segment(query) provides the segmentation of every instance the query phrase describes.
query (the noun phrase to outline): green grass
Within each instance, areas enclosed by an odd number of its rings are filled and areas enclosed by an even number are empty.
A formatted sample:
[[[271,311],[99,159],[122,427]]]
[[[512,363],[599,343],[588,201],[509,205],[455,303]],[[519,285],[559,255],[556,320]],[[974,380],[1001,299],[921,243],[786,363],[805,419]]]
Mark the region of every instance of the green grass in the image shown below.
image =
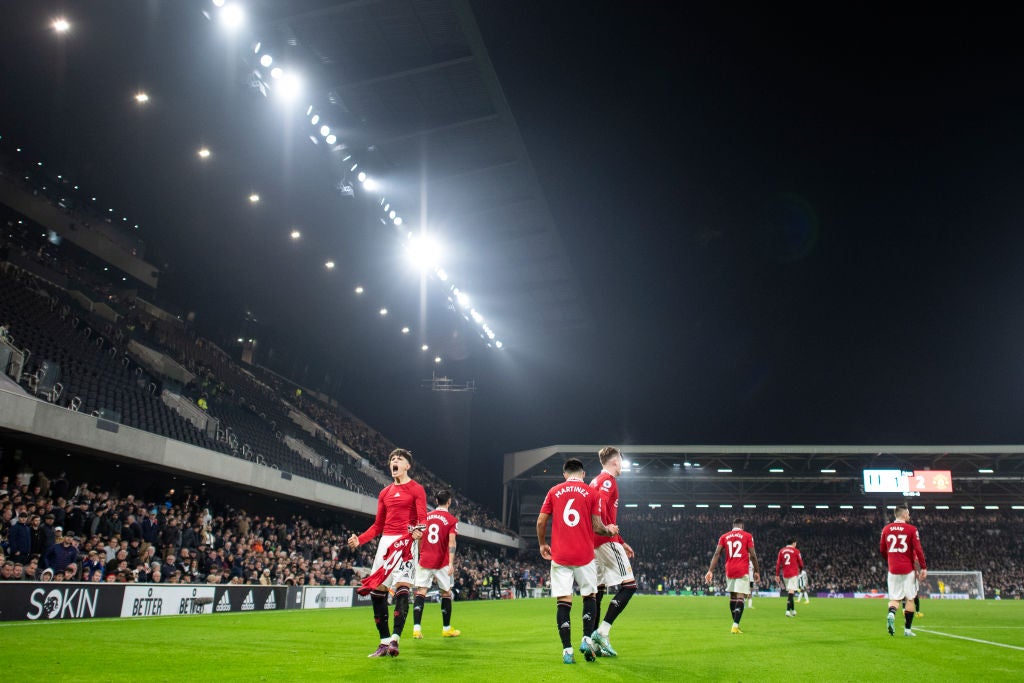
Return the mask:
[[[954,681],[1020,679],[1024,652],[1024,602],[923,601],[924,617],[916,621],[917,639],[886,635],[884,600],[818,599],[798,607],[798,617],[786,619],[784,599],[755,599],[755,609],[744,612],[742,635],[731,635],[727,598],[636,596],[613,629],[611,639],[621,656],[568,666],[561,663],[553,599],[455,603],[453,625],[464,633],[459,639],[441,639],[439,605],[427,604],[424,619],[425,640],[413,641],[411,618],[397,659],[366,659],[378,641],[368,608],[152,618],[0,623],[0,656],[6,681],[45,676],[67,681],[329,681],[463,681],[526,682],[551,680],[650,681],[700,680],[721,681],[880,681],[903,680]],[[573,612],[574,644],[580,641],[580,601],[577,597]],[[1018,649],[945,637],[928,630],[1010,645]]]

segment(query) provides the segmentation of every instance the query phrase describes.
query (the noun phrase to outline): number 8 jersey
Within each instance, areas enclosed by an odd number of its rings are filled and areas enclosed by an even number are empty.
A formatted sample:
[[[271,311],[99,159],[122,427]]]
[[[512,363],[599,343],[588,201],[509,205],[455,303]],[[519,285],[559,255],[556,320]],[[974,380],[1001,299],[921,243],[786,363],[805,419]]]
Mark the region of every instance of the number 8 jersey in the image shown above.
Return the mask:
[[[419,565],[426,569],[440,569],[449,565],[449,537],[457,535],[457,519],[445,509],[435,509],[426,515],[426,528],[420,540],[419,559]]]
[[[548,492],[540,511],[551,516],[552,528],[550,540],[552,561],[561,566],[584,566],[594,560],[594,538],[592,515],[601,515],[601,503],[598,493],[583,481],[578,479],[569,479],[551,488]]]

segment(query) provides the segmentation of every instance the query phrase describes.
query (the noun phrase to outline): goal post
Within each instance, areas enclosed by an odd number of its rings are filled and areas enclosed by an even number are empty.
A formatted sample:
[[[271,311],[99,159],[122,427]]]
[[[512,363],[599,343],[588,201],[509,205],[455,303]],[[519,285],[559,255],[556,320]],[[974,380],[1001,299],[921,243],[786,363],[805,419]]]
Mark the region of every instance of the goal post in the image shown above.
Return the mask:
[[[921,587],[920,592],[931,598],[946,599],[984,599],[985,594],[982,571],[948,571],[938,570],[934,571],[929,569],[926,578]]]

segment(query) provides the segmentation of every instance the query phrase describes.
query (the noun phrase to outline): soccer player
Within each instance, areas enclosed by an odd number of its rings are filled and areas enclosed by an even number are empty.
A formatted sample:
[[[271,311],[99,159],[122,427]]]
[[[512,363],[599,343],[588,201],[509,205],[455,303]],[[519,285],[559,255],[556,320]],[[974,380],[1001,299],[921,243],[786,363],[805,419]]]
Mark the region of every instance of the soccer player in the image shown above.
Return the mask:
[[[759,563],[754,547],[753,536],[744,530],[744,520],[736,517],[731,531],[721,536],[711,561],[710,567],[705,576],[706,582],[710,584],[721,553],[724,547],[726,554],[725,572],[727,580],[726,589],[730,594],[730,611],[733,617],[732,634],[742,633],[739,626],[743,611],[745,599],[750,592],[749,563],[753,564],[753,577],[755,582],[760,582]]]
[[[808,598],[809,588],[808,576],[805,569],[802,569],[798,575],[798,581],[797,583],[798,587],[797,602],[802,602],[809,605],[809,596]]]
[[[432,583],[436,582],[441,596],[441,611],[443,623],[442,637],[457,637],[461,635],[461,631],[451,628],[452,596],[452,589],[458,520],[450,513],[451,493],[447,490],[441,490],[435,496],[436,508],[427,514],[425,532],[420,541],[419,557],[415,573],[413,614],[414,618],[413,639],[422,639],[421,618],[427,592]]]
[[[797,540],[791,537],[785,546],[778,552],[775,574],[776,581],[788,595],[787,602],[786,617],[796,616],[794,601],[794,596],[799,588],[799,578],[804,566],[801,554],[797,547]]]
[[[571,457],[563,464],[563,476],[565,481],[552,487],[546,496],[536,523],[536,529],[541,557],[551,561],[550,576],[552,591],[557,603],[557,625],[563,648],[562,659],[565,664],[575,664],[571,635],[571,612],[574,580],[578,584],[583,601],[583,638],[579,647],[587,661],[595,661],[597,648],[589,634],[593,633],[597,611],[595,598],[597,579],[593,538],[594,533],[610,537],[618,533],[617,525],[606,526],[601,520],[601,500],[596,491],[584,482],[585,472],[581,461]],[[552,520],[551,544],[547,543],[547,521]]]
[[[422,527],[426,519],[426,496],[423,487],[409,477],[408,472],[412,465],[412,454],[406,449],[394,449],[389,456],[389,463],[394,482],[383,489],[378,497],[377,513],[374,523],[359,536],[352,534],[348,540],[348,547],[352,550],[381,534],[370,576],[382,569],[387,570],[386,560],[395,563],[396,555],[390,552],[391,545],[409,533],[415,542],[422,537]],[[410,587],[413,581],[414,559],[397,562],[383,581],[370,592],[374,619],[380,638],[380,646],[368,657],[398,656],[400,638],[408,613]],[[390,632],[388,624],[388,593],[393,586],[395,596],[394,630]]]
[[[753,564],[751,561],[748,565],[748,578],[750,582],[750,592],[746,599],[747,605],[748,608],[753,609],[753,598],[758,589],[757,582],[754,578],[754,569]]]
[[[617,534],[610,538],[594,532],[594,549],[597,572],[597,585],[595,618],[600,621],[599,628],[590,635],[600,655],[618,656],[608,638],[613,623],[626,606],[636,590],[636,584],[629,559],[634,556],[633,549]],[[603,470],[590,484],[597,491],[601,501],[601,520],[606,525],[617,525],[618,498],[617,477],[621,474],[622,460],[621,452],[617,448],[609,446],[601,449],[598,454]],[[608,586],[620,587],[610,603],[602,621],[600,617],[602,599]]]
[[[916,607],[913,600],[917,595],[918,581],[925,579],[927,575],[926,562],[918,531],[910,522],[910,511],[904,503],[895,507],[894,513],[895,521],[885,526],[882,531],[879,546],[881,554],[887,557],[888,565],[888,594],[889,604],[887,618],[887,630],[892,637],[895,633],[895,619],[897,610],[902,600],[906,599],[904,635],[908,637],[917,636],[911,629]]]

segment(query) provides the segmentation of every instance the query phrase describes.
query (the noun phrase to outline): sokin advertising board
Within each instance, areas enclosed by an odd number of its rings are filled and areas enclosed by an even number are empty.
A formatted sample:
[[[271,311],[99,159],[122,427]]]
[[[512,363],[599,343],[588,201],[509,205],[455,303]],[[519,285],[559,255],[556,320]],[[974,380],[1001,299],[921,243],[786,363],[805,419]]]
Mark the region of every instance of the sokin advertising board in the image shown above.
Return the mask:
[[[48,583],[30,582],[5,582],[0,585],[0,621],[25,620],[37,621],[107,617],[116,617],[119,613],[124,586],[71,582]]]

